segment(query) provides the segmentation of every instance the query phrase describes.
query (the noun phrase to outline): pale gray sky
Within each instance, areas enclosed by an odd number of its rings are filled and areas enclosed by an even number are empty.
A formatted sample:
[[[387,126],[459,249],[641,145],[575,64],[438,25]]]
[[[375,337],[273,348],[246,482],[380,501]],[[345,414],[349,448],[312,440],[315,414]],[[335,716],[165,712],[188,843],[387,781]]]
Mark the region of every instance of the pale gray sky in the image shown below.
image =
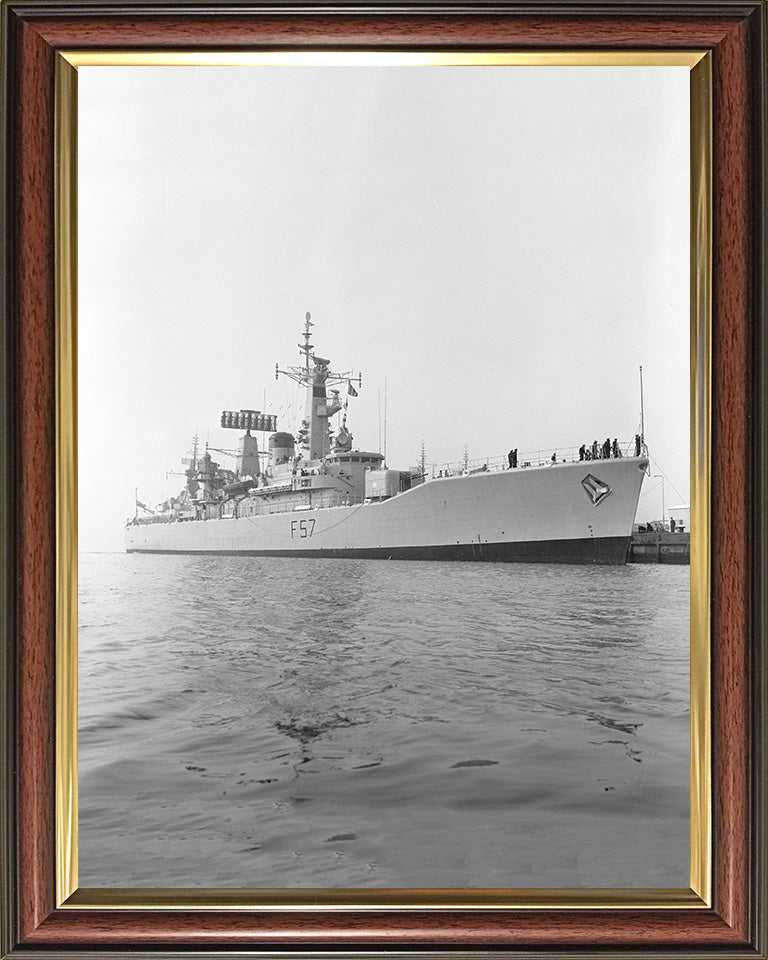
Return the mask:
[[[81,67],[79,71],[79,521],[81,550],[121,550],[124,519],[133,513],[134,486],[144,502],[156,502],[183,486],[176,472],[196,430],[215,447],[233,448],[238,434],[218,428],[221,409],[258,408],[277,412],[280,429],[294,430],[303,402],[292,385],[274,380],[274,366],[295,363],[304,314],[312,311],[316,349],[339,369],[363,370],[363,388],[350,405],[349,424],[359,447],[378,448],[378,394],[387,379],[389,465],[403,468],[418,462],[422,438],[430,462],[482,457],[633,435],[639,422],[638,365],[644,366],[647,438],[652,456],[667,476],[666,505],[689,500],[689,70],[682,67]],[[639,520],[661,516],[660,480],[648,480],[640,503]]]

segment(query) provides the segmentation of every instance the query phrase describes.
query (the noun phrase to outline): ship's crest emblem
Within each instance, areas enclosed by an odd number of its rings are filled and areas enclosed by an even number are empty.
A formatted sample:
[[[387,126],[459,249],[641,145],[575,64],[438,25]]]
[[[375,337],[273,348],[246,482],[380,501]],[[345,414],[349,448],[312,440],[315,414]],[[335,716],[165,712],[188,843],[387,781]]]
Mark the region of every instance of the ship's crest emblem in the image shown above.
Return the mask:
[[[611,488],[608,484],[591,474],[589,474],[582,479],[581,483],[594,506],[599,505],[611,492]]]

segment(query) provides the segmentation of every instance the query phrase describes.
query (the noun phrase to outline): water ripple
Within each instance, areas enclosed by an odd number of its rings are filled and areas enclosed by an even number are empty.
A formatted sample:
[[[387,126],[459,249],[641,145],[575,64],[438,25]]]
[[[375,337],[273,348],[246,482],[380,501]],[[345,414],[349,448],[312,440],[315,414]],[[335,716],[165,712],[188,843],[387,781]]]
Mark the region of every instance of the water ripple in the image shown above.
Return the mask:
[[[207,557],[84,555],[80,561],[80,882],[87,886],[687,886],[688,847],[688,568],[630,566],[623,568]]]

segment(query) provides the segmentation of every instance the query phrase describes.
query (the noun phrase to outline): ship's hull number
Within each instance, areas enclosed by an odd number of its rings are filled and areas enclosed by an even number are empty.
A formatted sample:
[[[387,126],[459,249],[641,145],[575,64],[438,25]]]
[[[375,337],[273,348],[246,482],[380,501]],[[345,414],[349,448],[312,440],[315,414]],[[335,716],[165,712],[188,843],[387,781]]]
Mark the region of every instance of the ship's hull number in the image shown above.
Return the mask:
[[[291,538],[296,539],[298,538],[303,539],[313,536],[316,520],[311,518],[309,519],[295,520],[291,521]]]

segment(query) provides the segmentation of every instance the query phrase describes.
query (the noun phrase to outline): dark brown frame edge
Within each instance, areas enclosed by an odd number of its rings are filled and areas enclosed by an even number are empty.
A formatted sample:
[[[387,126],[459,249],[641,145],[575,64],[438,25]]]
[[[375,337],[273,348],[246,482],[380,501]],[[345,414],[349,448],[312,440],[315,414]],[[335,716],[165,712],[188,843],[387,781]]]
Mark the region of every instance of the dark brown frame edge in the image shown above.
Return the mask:
[[[333,3],[230,2],[7,0],[3,7],[2,117],[3,203],[3,304],[0,492],[2,624],[2,898],[0,957],[209,955],[420,955],[543,956],[546,952],[579,955],[766,957],[766,627],[768,414],[764,371],[768,371],[768,332],[766,328],[766,0],[642,0],[466,3],[453,1],[388,4],[341,0]],[[233,912],[73,911],[55,910],[53,838],[54,482],[50,444],[54,428],[53,65],[56,48],[235,47],[287,47],[609,47],[707,48],[713,51],[715,115],[713,394],[713,592],[714,906],[711,910],[407,912]]]

